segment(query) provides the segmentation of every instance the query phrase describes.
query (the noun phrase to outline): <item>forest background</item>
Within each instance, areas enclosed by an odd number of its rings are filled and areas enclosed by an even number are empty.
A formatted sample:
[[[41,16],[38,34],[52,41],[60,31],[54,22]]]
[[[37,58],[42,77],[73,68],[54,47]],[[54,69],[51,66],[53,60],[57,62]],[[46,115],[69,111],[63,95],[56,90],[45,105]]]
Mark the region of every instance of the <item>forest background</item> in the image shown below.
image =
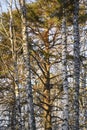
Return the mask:
[[[0,5],[0,116],[0,129],[3,130],[87,130],[87,66],[87,16],[87,0],[37,0],[33,1],[27,0],[4,0]]]

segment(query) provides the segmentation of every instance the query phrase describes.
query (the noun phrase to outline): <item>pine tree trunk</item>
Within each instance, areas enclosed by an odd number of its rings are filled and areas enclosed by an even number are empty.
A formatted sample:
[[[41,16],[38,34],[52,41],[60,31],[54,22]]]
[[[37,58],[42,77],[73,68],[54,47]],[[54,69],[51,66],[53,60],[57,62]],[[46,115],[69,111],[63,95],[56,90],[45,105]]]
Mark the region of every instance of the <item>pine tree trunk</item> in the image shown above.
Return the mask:
[[[44,42],[45,46],[45,55],[46,53],[44,60],[45,58],[45,79],[44,92],[43,91],[44,97],[44,109],[45,107],[44,114],[44,129],[47,130],[52,130],[51,115],[51,106],[50,91],[51,87],[50,86],[50,51],[49,36],[49,32],[47,28],[45,31],[44,40],[46,41]]]
[[[66,58],[67,54],[67,45],[66,30],[66,22],[65,9],[63,9],[64,13],[63,11],[64,14],[62,24],[62,66],[63,80],[63,89],[64,93],[63,98],[64,99],[63,102],[63,119],[62,130],[69,130],[69,122],[68,124],[69,117],[68,104],[69,106],[68,97],[68,86],[67,71],[67,56]]]
[[[31,74],[30,59],[30,50],[29,46],[30,48],[29,44],[30,44],[28,41],[28,36],[27,27],[26,12],[25,0],[19,0],[20,5],[21,9],[21,13],[22,25],[22,30],[23,44],[23,52],[25,65],[26,77],[26,90],[28,97],[27,99],[29,111],[30,112],[29,115],[29,125],[30,129],[28,130],[36,130],[35,119],[34,114],[34,110],[33,97],[32,93],[31,78]]]
[[[50,81],[49,76],[46,80],[46,83],[44,87],[44,93],[43,91],[44,97],[44,105],[43,106],[45,110],[44,111],[44,129],[47,130],[52,130],[51,116],[51,110],[50,97]],[[49,72],[48,71],[48,73],[49,73]]]
[[[79,82],[80,78],[80,49],[79,34],[79,27],[78,22],[79,8],[79,0],[74,0],[74,19],[73,23],[74,31],[74,130],[79,130],[79,88],[80,80]]]

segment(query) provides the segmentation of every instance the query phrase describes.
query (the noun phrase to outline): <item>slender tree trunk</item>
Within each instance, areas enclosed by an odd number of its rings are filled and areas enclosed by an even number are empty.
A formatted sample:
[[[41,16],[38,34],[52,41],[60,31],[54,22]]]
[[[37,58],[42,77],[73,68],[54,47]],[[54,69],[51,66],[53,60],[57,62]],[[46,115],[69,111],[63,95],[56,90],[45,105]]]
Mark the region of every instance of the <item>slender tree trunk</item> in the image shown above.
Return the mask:
[[[86,81],[87,77],[87,73],[86,60],[84,66],[85,66],[84,69],[84,76],[83,81],[84,79],[84,85],[83,83],[84,87],[83,85],[84,89],[84,113],[85,121],[84,122],[85,126],[85,130],[87,129],[87,88],[86,84],[87,82]],[[84,30],[84,45],[86,47],[84,47],[86,51],[87,47],[87,44],[86,46],[87,42],[87,30]],[[87,16],[87,0],[85,0],[85,13]],[[87,29],[87,21],[86,19],[85,26]],[[86,56],[86,52],[85,50],[84,54],[85,58]]]
[[[14,99],[12,108],[11,121],[11,129],[14,130],[15,130],[16,120],[16,100],[15,89],[14,76],[13,77],[13,101]],[[10,20],[9,24],[10,23],[9,29],[10,35],[11,46],[12,54],[12,59],[13,57],[14,49],[14,45],[13,40],[14,42],[13,37],[13,24],[12,11],[12,0],[10,0],[9,7]]]
[[[15,104],[15,100],[14,100],[12,105],[11,118],[11,130],[15,130],[16,128],[15,129],[16,125],[16,109]]]
[[[28,36],[27,27],[26,12],[25,0],[19,0],[20,5],[21,9],[21,13],[22,25],[22,30],[23,44],[23,52],[25,65],[26,77],[26,90],[28,97],[27,99],[29,111],[29,122],[30,130],[36,130],[36,126],[35,122],[34,111],[33,96],[32,92],[31,79],[31,74],[30,59],[30,50],[29,46],[30,48],[29,44],[30,44],[28,41]]]
[[[84,113],[85,121],[84,122],[85,126],[85,130],[87,130],[87,86],[86,88],[85,94],[84,97],[85,95],[84,100],[84,109],[85,109]]]
[[[79,8],[79,0],[74,0],[74,19],[73,23],[74,31],[74,130],[79,130],[79,88],[80,80],[79,82],[80,78],[80,49],[79,34],[79,27],[78,22]]]
[[[64,14],[62,24],[62,66],[63,80],[63,89],[64,93],[63,98],[64,98],[63,103],[63,119],[62,130],[69,130],[69,122],[68,124],[69,116],[68,104],[69,106],[68,97],[69,99],[68,94],[68,86],[67,71],[67,56],[66,58],[67,54],[67,45],[66,30],[66,22],[65,9],[63,9],[64,13],[63,11]]]
[[[83,116],[83,120],[84,118],[83,122],[84,126],[83,124],[83,130],[86,130],[87,128],[87,97],[86,84],[86,77],[87,79],[86,73],[87,67],[86,69],[85,63],[83,68],[82,66],[82,92],[83,92],[81,96],[82,96],[83,102],[82,100],[83,104],[83,109],[82,107],[83,111],[83,114],[82,112]]]
[[[11,112],[15,114],[15,118],[16,118],[17,114],[18,115],[17,120],[18,118],[18,124],[19,122],[18,127],[19,125],[19,130],[22,130],[22,127],[21,122],[22,124],[21,113],[20,100],[19,85],[18,71],[17,64],[17,55],[15,49],[15,41],[14,30],[13,23],[12,8],[12,2],[14,1],[10,0],[9,7],[10,21],[10,29],[9,27],[10,35],[11,46],[12,54],[13,63],[14,71],[13,78],[14,82],[13,80],[14,84],[14,93],[13,91],[14,95],[14,102],[15,100],[13,108],[14,112]],[[17,106],[17,111],[15,110],[16,108]],[[15,128],[16,123],[14,126]],[[14,120],[15,123],[15,119],[14,118]],[[17,96],[16,94],[17,92]]]
[[[16,95],[16,99],[17,113],[17,117],[19,128],[19,130],[22,130],[22,121],[21,110],[20,97],[19,83],[18,69],[17,62],[17,58],[18,60],[17,55],[15,51],[14,62],[14,66],[15,76],[14,74],[15,80],[15,87]]]

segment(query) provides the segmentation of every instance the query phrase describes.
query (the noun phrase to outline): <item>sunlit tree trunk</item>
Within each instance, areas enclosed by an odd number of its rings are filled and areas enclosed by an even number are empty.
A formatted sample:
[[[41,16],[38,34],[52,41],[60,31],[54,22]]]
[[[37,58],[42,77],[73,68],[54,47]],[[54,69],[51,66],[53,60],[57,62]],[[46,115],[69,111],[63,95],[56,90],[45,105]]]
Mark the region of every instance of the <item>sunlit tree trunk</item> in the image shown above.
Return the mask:
[[[44,111],[44,129],[47,130],[52,130],[51,116],[51,106],[50,102],[51,104],[50,97],[50,78],[49,65],[45,66],[48,67],[47,74],[47,78],[45,79],[44,92],[43,91],[44,99],[44,105],[43,103]]]
[[[15,129],[16,123],[16,117],[17,115],[18,124],[17,124],[19,128],[19,130],[22,130],[22,127],[21,122],[22,124],[21,113],[20,100],[19,85],[18,71],[17,64],[17,54],[15,50],[15,39],[14,32],[13,21],[12,6],[13,0],[10,0],[9,5],[9,9],[10,21],[10,25],[9,29],[10,35],[11,48],[12,54],[13,66],[14,70],[13,75],[13,87],[14,99],[13,112],[12,110],[13,115],[12,113],[13,118],[14,118],[12,122],[15,123],[11,126],[15,128],[11,128],[14,129]],[[17,96],[16,94],[17,92]],[[17,111],[16,109],[17,107]]]
[[[73,22],[74,34],[73,33],[74,39],[74,114],[73,112],[74,116],[74,128],[72,129],[76,130],[79,130],[79,88],[80,80],[79,82],[80,78],[80,49],[79,34],[79,27],[78,22],[79,8],[79,0],[74,0],[74,18]]]
[[[13,78],[13,103],[12,108],[11,121],[11,129],[14,130],[15,130],[16,126],[15,128],[16,124],[16,99],[15,88],[14,75]],[[10,37],[11,47],[12,55],[13,60],[14,58],[13,59],[14,51],[14,45],[13,32],[13,24],[12,11],[12,0],[10,0],[9,7],[10,20],[9,24],[10,23],[9,27]]]
[[[25,65],[26,77],[26,90],[28,97],[27,99],[29,111],[29,126],[30,128],[28,129],[32,130],[36,130],[35,119],[34,115],[34,111],[33,96],[32,92],[31,79],[31,74],[30,59],[30,43],[28,41],[28,36],[27,27],[26,12],[25,0],[19,0],[21,11],[22,26],[22,31],[23,45],[23,49],[24,61]]]
[[[45,52],[44,56],[45,66],[44,70],[45,74],[44,79],[44,89],[43,93],[44,97],[44,105],[43,103],[44,111],[44,129],[47,130],[52,130],[51,115],[51,102],[50,93],[51,95],[50,90],[51,90],[50,83],[50,51],[49,36],[49,30],[47,29],[45,29],[44,34],[44,43],[45,47],[44,52]]]
[[[63,80],[63,89],[64,93],[63,98],[63,119],[62,130],[69,130],[69,122],[68,124],[69,117],[69,113],[68,106],[69,108],[68,104],[69,106],[68,97],[69,99],[68,94],[68,86],[67,71],[67,44],[66,29],[66,21],[65,10],[63,7],[63,14],[64,12],[62,23],[62,66]]]

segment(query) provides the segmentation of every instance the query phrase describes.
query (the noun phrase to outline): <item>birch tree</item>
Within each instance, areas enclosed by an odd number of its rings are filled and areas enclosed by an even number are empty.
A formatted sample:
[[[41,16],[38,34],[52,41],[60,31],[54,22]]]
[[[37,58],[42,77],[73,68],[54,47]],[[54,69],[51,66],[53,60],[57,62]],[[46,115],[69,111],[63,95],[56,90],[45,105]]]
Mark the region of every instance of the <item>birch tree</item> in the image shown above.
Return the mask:
[[[63,13],[62,28],[62,63],[63,67],[62,65],[63,79],[63,88],[64,94],[63,99],[64,97],[63,104],[64,108],[63,109],[63,119],[62,130],[68,130],[69,128],[68,119],[69,121],[69,115],[68,104],[69,106],[68,97],[69,99],[68,94],[68,86],[67,71],[67,43],[66,28],[66,16],[65,12],[66,14],[64,4],[63,2]]]
[[[19,85],[18,71],[17,62],[17,54],[15,46],[15,41],[16,43],[14,31],[13,20],[12,8],[13,0],[10,0],[9,5],[9,10],[10,20],[9,25],[10,23],[9,30],[10,35],[11,49],[12,53],[13,65],[14,69],[13,76],[13,85],[14,91],[13,89],[14,97],[14,102],[15,100],[13,107],[14,111],[14,115],[11,115],[14,117],[15,115],[15,119],[16,117],[17,116],[18,119],[18,122],[19,130],[23,129],[22,128],[21,122],[22,124],[21,113],[20,100]],[[15,125],[11,125],[15,127],[16,124],[13,124]],[[16,108],[17,106],[17,110],[16,112]],[[14,119],[13,118],[14,121],[13,122],[16,120]],[[17,92],[17,96],[16,94]],[[18,117],[17,115],[19,115]]]
[[[26,9],[25,0],[19,0],[21,12],[22,27],[22,31],[23,45],[23,50],[24,60],[26,75],[26,85],[27,99],[28,106],[29,112],[29,123],[28,121],[30,129],[31,130],[36,130],[35,119],[34,115],[34,111],[33,96],[32,92],[31,79],[31,72],[30,57],[30,44],[28,40],[28,36],[27,23]]]
[[[73,21],[74,35],[73,33],[74,39],[74,128],[72,129],[76,130],[79,130],[79,88],[80,80],[79,82],[80,78],[80,49],[79,34],[79,27],[78,23],[79,9],[79,0],[74,0],[74,16]]]
[[[84,75],[83,79],[83,83],[84,87],[83,85],[84,89],[85,92],[84,93],[84,112],[85,122],[84,120],[85,125],[85,129],[87,129],[87,91],[86,82],[87,84],[86,80],[87,76],[86,69],[87,71],[86,62],[85,60],[85,64],[83,63],[84,64],[84,68],[83,73],[84,71],[83,75]],[[84,56],[86,57],[86,52],[87,44],[86,46],[87,42],[87,31],[86,33],[87,30],[84,30],[84,39],[85,45],[84,44],[85,48]],[[85,0],[85,15],[87,15],[87,0]],[[87,21],[86,19],[85,26],[87,29]]]

